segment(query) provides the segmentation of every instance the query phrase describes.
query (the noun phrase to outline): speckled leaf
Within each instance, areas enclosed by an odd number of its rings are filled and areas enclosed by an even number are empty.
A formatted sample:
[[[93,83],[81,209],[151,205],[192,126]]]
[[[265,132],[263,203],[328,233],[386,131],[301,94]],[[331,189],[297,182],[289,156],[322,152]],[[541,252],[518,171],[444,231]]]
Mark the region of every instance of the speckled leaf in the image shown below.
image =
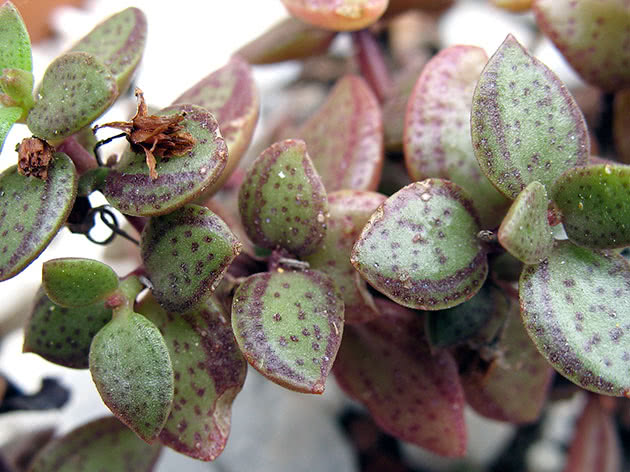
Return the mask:
[[[88,369],[88,357],[90,345],[94,336],[112,317],[112,310],[105,307],[104,302],[98,302],[92,305],[78,308],[67,308],[56,305],[46,296],[44,290],[40,290],[35,300],[35,304],[25,330],[23,352],[31,352],[39,355],[49,361],[67,367],[81,369]]]
[[[73,430],[69,433],[48,443],[45,448],[41,450],[28,470],[30,472],[80,472],[95,471],[138,472],[148,472],[152,471],[162,448],[159,444],[149,445],[138,439],[132,431],[114,417],[106,417],[93,421]]]
[[[99,261],[91,259],[73,258],[60,258],[47,261],[43,264],[42,273],[43,286],[51,300],[58,305],[69,307],[79,307],[93,304],[102,300],[118,288],[119,281],[117,275],[110,266]]]
[[[336,356],[340,344],[344,326],[343,303],[341,296],[331,279],[320,271],[306,270],[299,272],[287,272],[261,273],[250,276],[240,285],[235,294],[232,306],[232,324],[237,341],[248,362],[269,379],[289,389],[304,393],[323,394],[325,382]]]
[[[522,47],[511,34],[506,39],[489,61],[481,75],[474,93],[471,118],[472,140],[476,156],[482,170],[494,185],[508,197],[514,199],[531,181],[539,181],[547,188],[566,170],[574,166],[587,164],[589,149],[589,141],[584,119],[575,101],[557,76]]]
[[[533,7],[538,25],[564,55],[568,61],[586,81],[606,90],[612,91],[630,87],[630,23],[630,5],[627,0],[533,0]]]
[[[527,264],[534,264],[540,262],[551,252],[554,240],[547,216],[548,204],[547,192],[541,183],[534,181],[527,186],[516,198],[502,222],[498,232],[498,238],[501,245],[518,259]]]
[[[14,123],[19,119],[22,114],[22,109],[18,107],[0,107],[0,152],[1,152],[6,138]]]
[[[630,268],[623,257],[615,253],[608,253],[580,248],[567,241],[558,241],[550,256],[540,264],[525,267],[519,283],[521,311],[526,328],[539,350],[558,372],[585,389],[608,395],[622,396],[630,393],[629,367],[630,351],[627,347],[624,336],[630,328]]]
[[[218,123],[210,113],[201,107],[190,105],[177,105],[162,110],[158,115],[169,115],[185,112],[187,117],[181,122],[185,131],[191,134],[197,143],[185,156],[177,156],[167,159],[157,157],[157,179],[152,179],[145,161],[145,153],[141,149],[138,153],[131,149],[127,149],[118,164],[108,175],[103,192],[109,202],[123,213],[138,216],[150,216],[168,213],[196,198],[201,192],[218,179],[227,162],[227,147],[220,133]]]
[[[471,103],[474,89],[480,74],[488,59],[483,49],[472,46],[454,46],[441,51],[426,64],[412,91],[405,116],[404,133],[404,145],[405,161],[410,177],[415,181],[433,177],[445,178],[461,186],[469,192],[480,216],[483,227],[492,228],[497,226],[507,207],[508,202],[494,187],[482,172],[476,159],[470,137],[470,127]]]
[[[393,436],[420,446],[443,456],[463,456],[466,450],[466,432],[463,413],[465,401],[455,361],[446,350],[438,350],[432,355],[423,332],[423,319],[419,314],[388,301],[376,299],[383,316],[367,323],[346,327],[342,344],[335,364],[334,373],[339,384],[348,395],[366,406],[378,425]]]
[[[114,318],[95,335],[90,348],[89,365],[92,378],[103,401],[113,413],[142,439],[149,443],[154,441],[162,429],[170,412],[174,393],[174,373],[167,346],[157,327],[143,316],[128,310],[124,312],[115,314]]]
[[[383,127],[380,105],[365,80],[357,76],[346,76],[339,80],[331,91],[326,101],[310,119],[295,134],[305,140],[314,164],[328,192],[345,189],[368,190],[376,190],[380,179],[384,156]]]
[[[174,370],[175,392],[172,410],[159,438],[163,444],[191,457],[211,462],[223,451],[230,431],[232,402],[244,384],[247,364],[235,341],[229,318],[219,302],[212,298],[200,308],[183,315],[166,313],[152,297],[146,297],[137,309],[156,324],[165,338]]]
[[[236,54],[246,60],[251,64],[268,64],[290,60],[307,58],[325,53],[337,33],[318,28],[293,18],[287,18],[271,28],[261,35],[238,50]]]
[[[476,237],[479,230],[479,222],[470,199],[460,186],[439,179],[430,179],[408,185],[390,197],[378,208],[364,228],[352,252],[351,262],[359,272],[372,286],[403,306],[431,310],[437,310],[455,306],[472,297],[482,286],[488,271],[486,252]]]
[[[10,167],[0,175],[0,280],[5,280],[14,276],[20,272],[41,253],[64,223],[72,207],[76,195],[77,185],[77,174],[71,161],[65,154],[56,153],[49,167],[46,181],[31,177],[25,177],[17,173],[17,166]]]
[[[205,207],[190,204],[183,207],[170,214],[151,218],[142,233],[141,252],[143,261],[153,285],[152,292],[164,308],[171,312],[181,313],[196,307],[209,297],[221,280],[228,267],[241,250],[241,245],[229,228],[219,217]]]
[[[618,159],[622,162],[630,165],[630,89],[615,93],[613,113],[613,132],[615,143],[616,154]]]
[[[2,44],[2,48],[0,48],[0,72],[6,68],[15,68],[27,71],[32,71],[32,59],[30,39],[24,23],[18,11],[11,1],[3,1],[0,5],[0,44]]]
[[[108,67],[115,78],[120,92],[125,91],[131,80],[132,76],[142,57],[145,47],[147,32],[147,22],[144,13],[136,8],[130,7],[108,18],[101,23],[72,47],[71,51],[81,51],[89,53]]]
[[[240,213],[246,232],[255,244],[270,249],[281,247],[300,257],[313,252],[320,246],[325,235],[329,209],[325,190],[306,149],[305,142],[298,140],[286,140],[274,144],[261,153],[248,170],[238,196]]]
[[[558,179],[553,187],[551,196],[562,214],[562,220],[568,237],[578,245],[594,248],[616,248],[630,245],[630,166],[605,164],[601,164],[572,169],[566,172]]]
[[[291,14],[302,21],[327,29],[338,31],[349,31],[362,29],[374,23],[384,12],[388,5],[388,0],[281,0]]]
[[[213,183],[203,192],[207,195],[212,194],[221,188],[237,166],[250,143],[259,116],[259,95],[253,76],[251,68],[244,60],[238,57],[232,57],[228,64],[212,73],[176,99],[174,104],[191,104],[201,106],[211,113],[216,119],[228,149],[228,159],[224,169],[217,181]]]
[[[521,12],[529,10],[532,6],[534,0],[491,0],[492,4],[498,7],[503,8],[510,11],[517,12]]]
[[[361,278],[350,262],[351,251],[363,227],[377,207],[386,199],[384,195],[372,192],[345,190],[328,194],[330,213],[326,235],[321,246],[318,250],[303,259],[310,263],[310,268],[322,271],[332,278],[342,295],[345,307],[344,316],[346,323],[360,323],[368,321],[379,315],[371,295],[368,291],[365,281]]]

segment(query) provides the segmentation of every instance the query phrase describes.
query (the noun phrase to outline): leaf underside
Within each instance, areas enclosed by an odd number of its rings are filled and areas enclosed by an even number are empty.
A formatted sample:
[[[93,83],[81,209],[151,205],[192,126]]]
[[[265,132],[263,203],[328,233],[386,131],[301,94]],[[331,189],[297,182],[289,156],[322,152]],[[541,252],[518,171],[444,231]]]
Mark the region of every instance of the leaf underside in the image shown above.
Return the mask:
[[[385,11],[389,0],[281,0],[289,13],[300,20],[322,28],[337,31],[349,31],[362,29],[374,23]]]

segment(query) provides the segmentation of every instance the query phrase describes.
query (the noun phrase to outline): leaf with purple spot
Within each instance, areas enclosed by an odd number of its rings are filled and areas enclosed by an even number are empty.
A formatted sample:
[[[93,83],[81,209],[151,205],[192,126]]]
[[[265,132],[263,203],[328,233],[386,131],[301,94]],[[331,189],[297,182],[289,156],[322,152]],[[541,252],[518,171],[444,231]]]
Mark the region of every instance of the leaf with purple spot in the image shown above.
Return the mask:
[[[622,165],[600,164],[571,169],[563,174],[554,184],[551,194],[553,200],[561,212],[565,230],[569,239],[580,246],[599,249],[624,247],[630,245],[630,201],[628,197],[630,192],[630,166]]]
[[[614,91],[630,87],[630,23],[630,6],[626,0],[533,0],[533,8],[538,26],[553,42],[569,62],[587,82],[605,90]]]
[[[5,69],[10,69],[14,68],[23,70],[28,72],[32,71],[32,58],[30,38],[23,20],[18,10],[11,1],[3,1],[0,7],[0,42],[3,46],[0,50],[0,73]]]
[[[208,461],[216,459],[224,449],[230,430],[232,402],[243,386],[247,370],[247,364],[235,341],[228,315],[220,303],[213,296],[199,308],[184,314],[171,314],[162,309],[153,297],[147,296],[140,304],[137,309],[158,326],[166,342],[174,369],[175,391],[171,413],[159,437],[161,443],[193,458]]]
[[[341,295],[331,279],[321,272],[312,270],[297,271],[269,272],[256,274],[249,277],[240,285],[235,294],[232,306],[232,325],[238,345],[249,363],[265,376],[276,383],[289,389],[304,393],[323,394],[326,380],[337,354],[344,328],[344,307]]]
[[[547,189],[567,169],[587,163],[589,151],[589,140],[584,119],[575,101],[559,78],[518,43],[511,34],[506,39],[489,61],[482,73],[473,96],[471,120],[472,141],[476,157],[482,170],[494,185],[507,197],[513,199],[532,181],[540,181]]]
[[[322,28],[337,31],[350,31],[362,29],[376,22],[384,12],[388,4],[388,0],[282,0],[283,4],[292,15],[300,20]]]
[[[255,244],[270,249],[282,248],[298,256],[303,256],[314,252],[321,244],[326,232],[329,209],[325,190],[306,149],[305,143],[300,140],[286,140],[274,144],[261,153],[248,170],[239,191],[239,210],[243,224],[248,235]]]
[[[465,191],[455,184],[441,179],[428,179],[408,185],[387,199],[374,213],[364,228],[352,251],[351,262],[363,277],[375,288],[403,306],[428,310],[438,310],[453,307],[471,298],[481,288],[488,271],[486,251],[477,238],[479,230],[479,221],[471,200]]]
[[[346,327],[342,344],[335,364],[334,373],[339,385],[348,395],[366,406],[377,424],[387,432],[400,439],[417,445],[443,456],[463,456],[466,450],[466,433],[464,417],[465,400],[455,361],[447,350],[431,352],[423,331],[423,319],[419,314],[386,300],[376,299],[377,305],[382,313],[380,317],[367,323]]]
[[[615,143],[615,149],[618,160],[626,164],[630,164],[630,133],[627,131],[630,130],[630,89],[619,92],[615,94],[613,106],[613,135]]]
[[[417,181],[432,177],[447,179],[461,186],[470,193],[484,228],[496,228],[508,205],[506,198],[498,192],[482,172],[476,159],[470,137],[470,120],[473,92],[478,79],[488,59],[483,49],[472,46],[454,46],[441,51],[428,62],[417,80],[409,98],[404,127],[404,149],[406,166],[412,180]]]
[[[315,166],[328,192],[345,189],[366,190],[376,190],[381,174],[384,156],[383,126],[381,109],[377,99],[365,80],[358,76],[349,75],[341,78],[329,94],[325,102],[317,111],[295,134],[306,142]]]
[[[519,292],[522,316],[527,331],[541,353],[559,373],[583,388],[606,395],[622,396],[630,394],[630,352],[624,338],[630,328],[630,267],[622,256],[613,252],[594,251],[578,247],[567,241],[557,241],[553,251],[546,260],[537,265],[529,265],[524,268],[519,284]]]
[[[181,113],[187,114],[181,124],[184,130],[192,135],[195,141],[193,149],[184,155],[170,158],[157,158],[157,167],[158,177],[153,179],[145,162],[145,154],[142,149],[137,152],[132,149],[127,149],[119,162],[108,175],[103,192],[109,202],[124,214],[139,216],[148,216],[159,215],[171,212],[196,198],[219,178],[227,162],[227,147],[219,131],[219,125],[213,116],[203,108],[192,105],[175,105],[167,108],[156,114],[163,116]]]
[[[211,295],[231,263],[240,252],[241,245],[229,228],[219,217],[205,207],[189,204],[169,214],[151,218],[142,233],[141,252],[144,265],[153,285],[152,292],[163,307],[170,312],[182,313],[198,306]]]
[[[15,165],[0,173],[0,281],[15,276],[33,261],[46,247],[64,223],[72,208],[77,189],[77,175],[73,164],[69,157],[61,153],[55,153],[48,169],[47,179],[44,181],[34,177],[26,177],[19,174]]]

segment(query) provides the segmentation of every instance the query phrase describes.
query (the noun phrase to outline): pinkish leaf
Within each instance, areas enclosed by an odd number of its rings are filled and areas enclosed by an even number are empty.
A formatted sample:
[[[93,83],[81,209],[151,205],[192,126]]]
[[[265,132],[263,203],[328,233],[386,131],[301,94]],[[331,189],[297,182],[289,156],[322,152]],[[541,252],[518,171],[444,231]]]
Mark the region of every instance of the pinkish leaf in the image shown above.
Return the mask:
[[[388,0],[282,0],[283,4],[292,15],[301,20],[323,28],[338,31],[346,31],[362,29],[375,22],[384,12],[388,4]]]

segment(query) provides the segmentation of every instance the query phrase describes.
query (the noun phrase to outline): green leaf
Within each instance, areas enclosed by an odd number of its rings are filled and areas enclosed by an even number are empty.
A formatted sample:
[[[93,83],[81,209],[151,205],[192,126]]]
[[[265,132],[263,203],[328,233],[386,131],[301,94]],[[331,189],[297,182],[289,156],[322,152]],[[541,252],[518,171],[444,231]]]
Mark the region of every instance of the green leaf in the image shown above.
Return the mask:
[[[551,252],[554,240],[547,216],[548,202],[547,192],[541,183],[534,181],[527,186],[519,195],[510,208],[501,225],[498,232],[499,243],[516,258],[527,264],[534,264],[543,260]]]
[[[117,83],[118,89],[122,92],[126,90],[141,59],[144,51],[147,33],[147,22],[144,13],[136,8],[130,7],[108,18],[101,23],[72,47],[71,51],[79,51],[88,53],[109,68]]]
[[[588,250],[577,247],[567,241],[558,241],[550,256],[538,265],[526,266],[521,276],[519,290],[522,317],[527,331],[541,353],[557,371],[581,387],[601,394],[620,396],[630,394],[630,381],[628,375],[628,366],[630,354],[625,338],[630,327],[630,266],[620,254]]]
[[[567,169],[588,163],[589,141],[583,116],[573,98],[557,76],[528,52],[509,34],[506,39],[489,61],[482,73],[474,92],[471,117],[472,139],[475,153],[481,169],[495,186],[509,198],[514,199],[531,181],[540,181],[547,189]]]
[[[365,281],[361,278],[350,262],[350,254],[357,238],[371,215],[387,197],[378,193],[363,191],[344,190],[331,193],[328,197],[330,213],[326,235],[321,246],[318,250],[303,259],[309,263],[311,268],[322,271],[332,278],[342,295],[345,307],[344,316],[346,323],[361,323],[374,318],[379,315],[371,295],[368,291]]]
[[[0,51],[0,71],[9,68],[15,68],[24,70],[30,72],[32,71],[32,59],[30,39],[25,25],[18,11],[11,1],[3,1],[0,7],[0,44],[2,44]]]
[[[102,190],[106,180],[107,176],[111,170],[109,167],[96,167],[88,170],[79,177],[78,188],[77,195],[87,197],[93,192]]]
[[[92,421],[49,443],[38,454],[28,470],[32,472],[52,472],[120,471],[147,472],[152,471],[161,451],[160,444],[148,445],[140,440],[123,424],[113,417],[106,417]]]
[[[630,36],[628,25],[630,21],[630,9],[626,0],[582,0],[578,1],[564,0],[536,0],[532,3],[538,26],[549,37],[575,70],[588,82],[600,88],[611,91],[619,90],[630,87],[630,50],[627,46]]]
[[[32,95],[33,91],[33,74],[29,71],[25,71],[21,69],[13,68],[5,68],[0,75],[0,90],[6,94],[7,102],[21,108],[25,119],[28,112],[34,104],[34,100]]]
[[[151,218],[143,230],[141,246],[142,259],[153,285],[152,292],[164,308],[171,312],[181,313],[198,306],[211,295],[231,263],[240,252],[241,245],[229,228],[222,220],[207,208],[191,204],[183,207],[167,215]]]
[[[630,166],[605,164],[601,164],[572,169],[566,172],[557,180],[552,189],[552,198],[562,213],[562,221],[569,239],[581,246],[600,249],[624,247],[630,245],[630,201],[628,197],[630,189]]]
[[[362,29],[376,22],[388,6],[388,0],[281,0],[291,15],[301,20],[322,28],[338,31],[349,31]]]
[[[37,93],[37,101],[29,113],[27,120],[28,127],[36,136],[46,140],[58,142],[80,130],[91,123],[105,112],[117,97],[119,92],[116,81],[109,68],[87,53],[83,52],[69,52],[59,57],[48,66]]]
[[[13,125],[19,119],[22,114],[22,109],[18,107],[0,107],[0,152],[1,152],[5,141],[7,136]]]
[[[630,88],[616,93],[614,98],[613,109],[613,134],[615,142],[616,157],[622,162],[630,164],[630,133],[627,132],[630,128]]]
[[[366,406],[377,424],[385,431],[400,439],[422,447],[442,456],[463,456],[466,451],[466,431],[464,417],[465,398],[459,379],[456,363],[448,351],[440,350],[432,353],[424,335],[422,317],[410,310],[383,299],[376,299],[377,305],[382,313],[380,317],[367,323],[346,327],[341,347],[334,368],[335,377],[341,387],[350,397]]]
[[[341,78],[329,94],[325,102],[317,111],[295,134],[305,141],[316,168],[328,192],[345,189],[366,190],[376,190],[381,174],[384,158],[383,129],[382,116],[379,103],[371,89],[361,77],[349,75]]]
[[[247,234],[255,244],[270,249],[283,248],[299,256],[306,255],[315,251],[321,244],[326,232],[329,209],[325,190],[306,149],[305,142],[298,140],[286,140],[274,144],[261,153],[248,170],[239,191],[239,211]]]
[[[49,167],[46,181],[18,174],[17,166],[10,167],[0,175],[0,281],[13,277],[20,272],[42,252],[64,223],[71,210],[77,192],[77,175],[71,160],[64,154],[56,152]]]
[[[101,302],[78,308],[67,308],[56,305],[46,295],[44,290],[40,290],[35,300],[35,304],[25,330],[23,352],[32,352],[51,362],[67,367],[79,369],[87,369],[89,349],[93,338],[98,331],[112,319],[112,310],[108,308]]]
[[[323,394],[326,379],[334,361],[341,341],[344,323],[342,298],[331,279],[321,272],[306,270],[299,272],[287,272],[261,273],[250,276],[240,285],[235,294],[232,306],[232,325],[236,339],[241,350],[250,364],[265,376],[276,383],[289,389],[304,393]]]
[[[244,384],[247,368],[247,364],[235,341],[228,315],[214,296],[198,309],[182,315],[168,313],[159,306],[153,297],[149,296],[142,300],[138,310],[156,324],[164,336],[174,369],[175,393],[171,413],[159,437],[161,443],[193,458],[208,461],[214,460],[224,450],[230,429],[232,402]]]
[[[363,230],[352,252],[351,263],[372,286],[403,306],[429,310],[437,310],[455,306],[472,297],[482,286],[488,271],[486,252],[478,240],[479,222],[471,201],[465,192],[459,186],[440,179],[430,179],[408,185],[390,197],[376,210]]]
[[[149,443],[154,441],[162,429],[170,412],[174,393],[174,384],[173,369],[166,344],[157,327],[143,316],[130,311],[115,314],[114,318],[97,333],[92,342],[89,355],[89,365],[93,380],[103,401],[113,413],[142,439]]]
[[[175,105],[167,108],[156,114],[159,116],[186,113],[185,119],[181,123],[184,131],[190,133],[197,143],[185,156],[178,156],[167,159],[156,157],[158,178],[152,179],[145,161],[145,154],[143,150],[135,151],[130,148],[125,151],[120,161],[108,175],[103,192],[109,202],[124,214],[139,216],[151,216],[169,213],[193,200],[218,179],[227,162],[227,148],[219,130],[219,125],[213,116],[203,108],[192,105]]]

